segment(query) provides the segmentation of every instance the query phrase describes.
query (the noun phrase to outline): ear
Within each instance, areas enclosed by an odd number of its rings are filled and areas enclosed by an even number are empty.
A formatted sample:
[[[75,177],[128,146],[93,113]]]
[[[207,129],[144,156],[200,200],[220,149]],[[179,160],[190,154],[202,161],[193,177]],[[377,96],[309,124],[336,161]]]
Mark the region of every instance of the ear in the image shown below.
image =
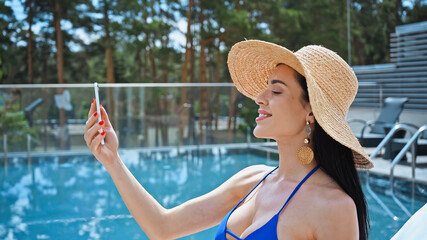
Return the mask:
[[[311,124],[315,122],[315,118],[313,112],[310,111],[306,117],[306,121],[309,121]]]
[[[315,118],[313,113],[312,110],[311,106],[308,102],[304,107],[304,109],[305,109],[307,113],[306,117],[306,121],[310,121],[308,122],[313,123],[315,122]]]

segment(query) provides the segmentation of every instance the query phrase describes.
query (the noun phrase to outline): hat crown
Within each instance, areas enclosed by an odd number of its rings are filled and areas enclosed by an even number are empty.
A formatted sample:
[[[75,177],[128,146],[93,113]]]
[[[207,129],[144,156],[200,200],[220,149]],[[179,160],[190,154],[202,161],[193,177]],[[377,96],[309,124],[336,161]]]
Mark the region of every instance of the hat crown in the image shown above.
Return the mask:
[[[320,88],[325,95],[343,115],[342,117],[345,117],[356,95],[358,87],[358,83],[357,78],[352,69],[339,55],[332,51],[321,46],[309,45],[298,50],[295,54],[304,66],[306,72],[308,71],[316,85]]]

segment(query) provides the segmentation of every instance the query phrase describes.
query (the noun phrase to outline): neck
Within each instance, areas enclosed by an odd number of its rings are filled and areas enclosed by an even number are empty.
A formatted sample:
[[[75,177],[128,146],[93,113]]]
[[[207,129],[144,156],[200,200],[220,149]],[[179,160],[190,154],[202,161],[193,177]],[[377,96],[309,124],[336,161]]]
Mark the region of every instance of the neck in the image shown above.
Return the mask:
[[[314,158],[311,163],[305,165],[299,162],[297,158],[297,152],[300,147],[304,145],[304,144],[292,142],[287,142],[277,141],[279,153],[279,165],[278,174],[285,179],[300,181],[309,171],[311,171],[317,164]],[[308,146],[313,149],[313,145],[311,142]]]

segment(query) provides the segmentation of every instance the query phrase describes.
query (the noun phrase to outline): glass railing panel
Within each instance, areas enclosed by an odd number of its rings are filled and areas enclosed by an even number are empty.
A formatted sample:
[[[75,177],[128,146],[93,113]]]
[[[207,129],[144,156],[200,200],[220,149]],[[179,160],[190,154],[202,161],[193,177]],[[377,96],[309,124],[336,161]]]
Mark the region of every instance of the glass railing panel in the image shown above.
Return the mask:
[[[203,85],[193,84],[184,85],[180,84],[100,84],[100,102],[108,112],[110,120],[118,136],[121,148],[151,147],[238,143],[247,142],[249,137],[251,142],[264,141],[253,137],[251,130],[254,126],[258,108],[254,102],[237,92],[232,84],[207,84]],[[62,85],[6,85],[0,86],[0,113],[2,142],[0,148],[3,153],[5,144],[8,152],[25,152],[29,149],[33,152],[41,152],[63,150],[87,150],[83,137],[87,116],[94,94],[92,84]]]

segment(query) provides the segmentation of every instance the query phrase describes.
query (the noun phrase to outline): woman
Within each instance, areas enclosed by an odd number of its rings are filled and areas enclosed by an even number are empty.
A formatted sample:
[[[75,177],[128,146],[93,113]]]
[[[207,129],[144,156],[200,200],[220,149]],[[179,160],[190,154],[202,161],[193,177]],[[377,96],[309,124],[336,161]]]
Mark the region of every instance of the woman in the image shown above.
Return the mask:
[[[294,53],[281,46],[261,41],[252,40],[238,43],[230,50],[228,63],[231,76],[238,90],[243,94],[255,100],[259,107],[254,135],[259,138],[270,138],[276,140],[279,151],[279,168],[274,168],[261,165],[251,166],[240,171],[217,188],[202,196],[188,201],[172,209],[165,209],[139,184],[120,159],[117,152],[118,141],[104,108],[101,111],[104,122],[96,123],[95,105],[92,103],[85,131],[85,140],[92,152],[110,174],[130,212],[146,234],[152,239],[170,239],[182,237],[214,226],[220,223],[215,239],[367,239],[368,226],[366,205],[355,167],[370,168],[374,166],[346,123],[345,117],[357,91],[357,79],[352,70],[336,53],[319,46],[307,46]],[[101,125],[106,132],[98,134]],[[105,145],[100,145],[101,139],[105,139]]]

